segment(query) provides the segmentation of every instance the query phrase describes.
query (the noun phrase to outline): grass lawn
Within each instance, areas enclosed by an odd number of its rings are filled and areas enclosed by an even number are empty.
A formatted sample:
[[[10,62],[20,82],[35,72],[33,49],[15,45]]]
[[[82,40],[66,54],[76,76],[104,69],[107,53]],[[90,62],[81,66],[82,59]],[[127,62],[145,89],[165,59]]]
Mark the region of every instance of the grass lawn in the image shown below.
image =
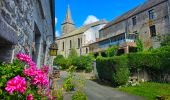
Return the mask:
[[[147,83],[142,83],[138,86],[134,86],[126,87],[119,88],[119,90],[127,92],[133,94],[137,95],[142,96],[149,100],[155,100],[155,97],[159,95],[160,96],[165,96],[166,98],[166,100],[170,100],[170,84],[162,83],[157,83],[149,82],[145,82]]]

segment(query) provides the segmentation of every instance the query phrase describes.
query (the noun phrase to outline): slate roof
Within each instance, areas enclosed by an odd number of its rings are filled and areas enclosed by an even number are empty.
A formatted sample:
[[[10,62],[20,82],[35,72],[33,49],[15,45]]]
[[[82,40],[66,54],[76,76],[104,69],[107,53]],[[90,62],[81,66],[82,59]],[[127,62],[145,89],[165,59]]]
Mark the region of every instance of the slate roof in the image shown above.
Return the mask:
[[[108,28],[109,27],[122,21],[128,19],[128,18],[133,16],[144,11],[149,9],[150,8],[155,6],[168,0],[147,0],[147,1],[140,5],[136,7],[131,10],[130,10],[122,15],[118,17],[115,19],[114,19],[110,22],[104,27],[102,29]]]
[[[79,34],[83,33],[90,28],[101,24],[105,24],[108,22],[105,20],[101,20],[90,24],[85,25],[77,29],[76,29],[71,32],[67,34],[62,35],[62,37],[57,38],[60,39],[68,37]]]

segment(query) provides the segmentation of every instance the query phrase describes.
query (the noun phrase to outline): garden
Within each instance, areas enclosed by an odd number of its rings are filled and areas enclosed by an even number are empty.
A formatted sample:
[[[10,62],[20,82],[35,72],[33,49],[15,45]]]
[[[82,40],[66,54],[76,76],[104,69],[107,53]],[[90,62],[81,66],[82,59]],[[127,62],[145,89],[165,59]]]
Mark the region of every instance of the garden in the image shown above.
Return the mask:
[[[12,62],[14,63],[0,63],[0,78],[1,76],[0,85],[0,99],[3,100],[63,100],[64,96],[63,93],[64,91],[68,92],[68,93],[73,91],[72,100],[87,100],[87,96],[85,92],[84,91],[85,79],[79,76],[75,76],[75,71],[76,67],[72,66],[71,66],[67,69],[68,73],[68,75],[64,80],[61,87],[58,89],[55,82],[57,82],[59,78],[53,78],[51,77],[51,73],[49,73],[49,67],[44,65],[40,68],[37,67],[36,64],[29,55],[28,55],[21,52],[16,55],[17,59]],[[51,84],[51,80],[53,80],[53,84]]]
[[[109,47],[106,51],[107,57],[103,57],[99,55],[96,60],[96,65],[98,73],[99,79],[104,82],[109,82],[113,86],[117,88],[122,91],[128,92],[134,94],[145,97],[147,99],[152,100],[158,98],[164,98],[159,100],[169,100],[170,90],[169,88],[170,84],[169,85],[170,79],[170,41],[169,37],[165,37],[167,38],[162,41],[160,48],[154,49],[143,50],[143,46],[141,40],[139,39],[136,40],[137,48],[137,52],[126,54],[125,54],[118,56],[116,47],[114,46]],[[150,78],[146,79],[145,79],[144,75],[145,75],[144,70]],[[142,78],[138,75],[142,72]],[[137,73],[135,77],[133,77],[134,73]]]

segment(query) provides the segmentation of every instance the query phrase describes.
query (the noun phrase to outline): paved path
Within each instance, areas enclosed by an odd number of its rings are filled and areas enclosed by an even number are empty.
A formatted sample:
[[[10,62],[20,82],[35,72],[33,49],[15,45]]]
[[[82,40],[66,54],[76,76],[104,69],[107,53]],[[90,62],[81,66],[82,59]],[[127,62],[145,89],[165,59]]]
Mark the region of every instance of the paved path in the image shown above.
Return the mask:
[[[85,92],[86,92],[88,96],[88,100],[146,100],[142,98],[143,97],[136,96],[122,92],[119,91],[113,88],[101,85],[93,81],[89,80],[87,80],[85,88]],[[61,81],[63,76],[64,78],[66,75],[66,73],[64,72],[61,73],[61,78],[60,83]],[[65,97],[68,98],[65,100],[68,100],[69,97]],[[70,98],[69,100],[71,100]]]

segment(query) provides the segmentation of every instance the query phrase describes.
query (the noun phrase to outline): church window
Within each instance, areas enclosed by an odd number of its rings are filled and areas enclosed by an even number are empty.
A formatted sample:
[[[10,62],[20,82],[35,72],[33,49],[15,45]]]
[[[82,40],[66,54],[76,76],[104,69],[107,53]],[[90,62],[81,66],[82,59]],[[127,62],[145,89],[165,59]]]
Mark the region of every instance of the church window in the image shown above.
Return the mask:
[[[80,48],[80,38],[78,38],[78,48]]]
[[[72,41],[70,39],[70,50],[72,47]]]
[[[62,45],[63,45],[62,51],[63,50],[64,52],[64,41]]]

